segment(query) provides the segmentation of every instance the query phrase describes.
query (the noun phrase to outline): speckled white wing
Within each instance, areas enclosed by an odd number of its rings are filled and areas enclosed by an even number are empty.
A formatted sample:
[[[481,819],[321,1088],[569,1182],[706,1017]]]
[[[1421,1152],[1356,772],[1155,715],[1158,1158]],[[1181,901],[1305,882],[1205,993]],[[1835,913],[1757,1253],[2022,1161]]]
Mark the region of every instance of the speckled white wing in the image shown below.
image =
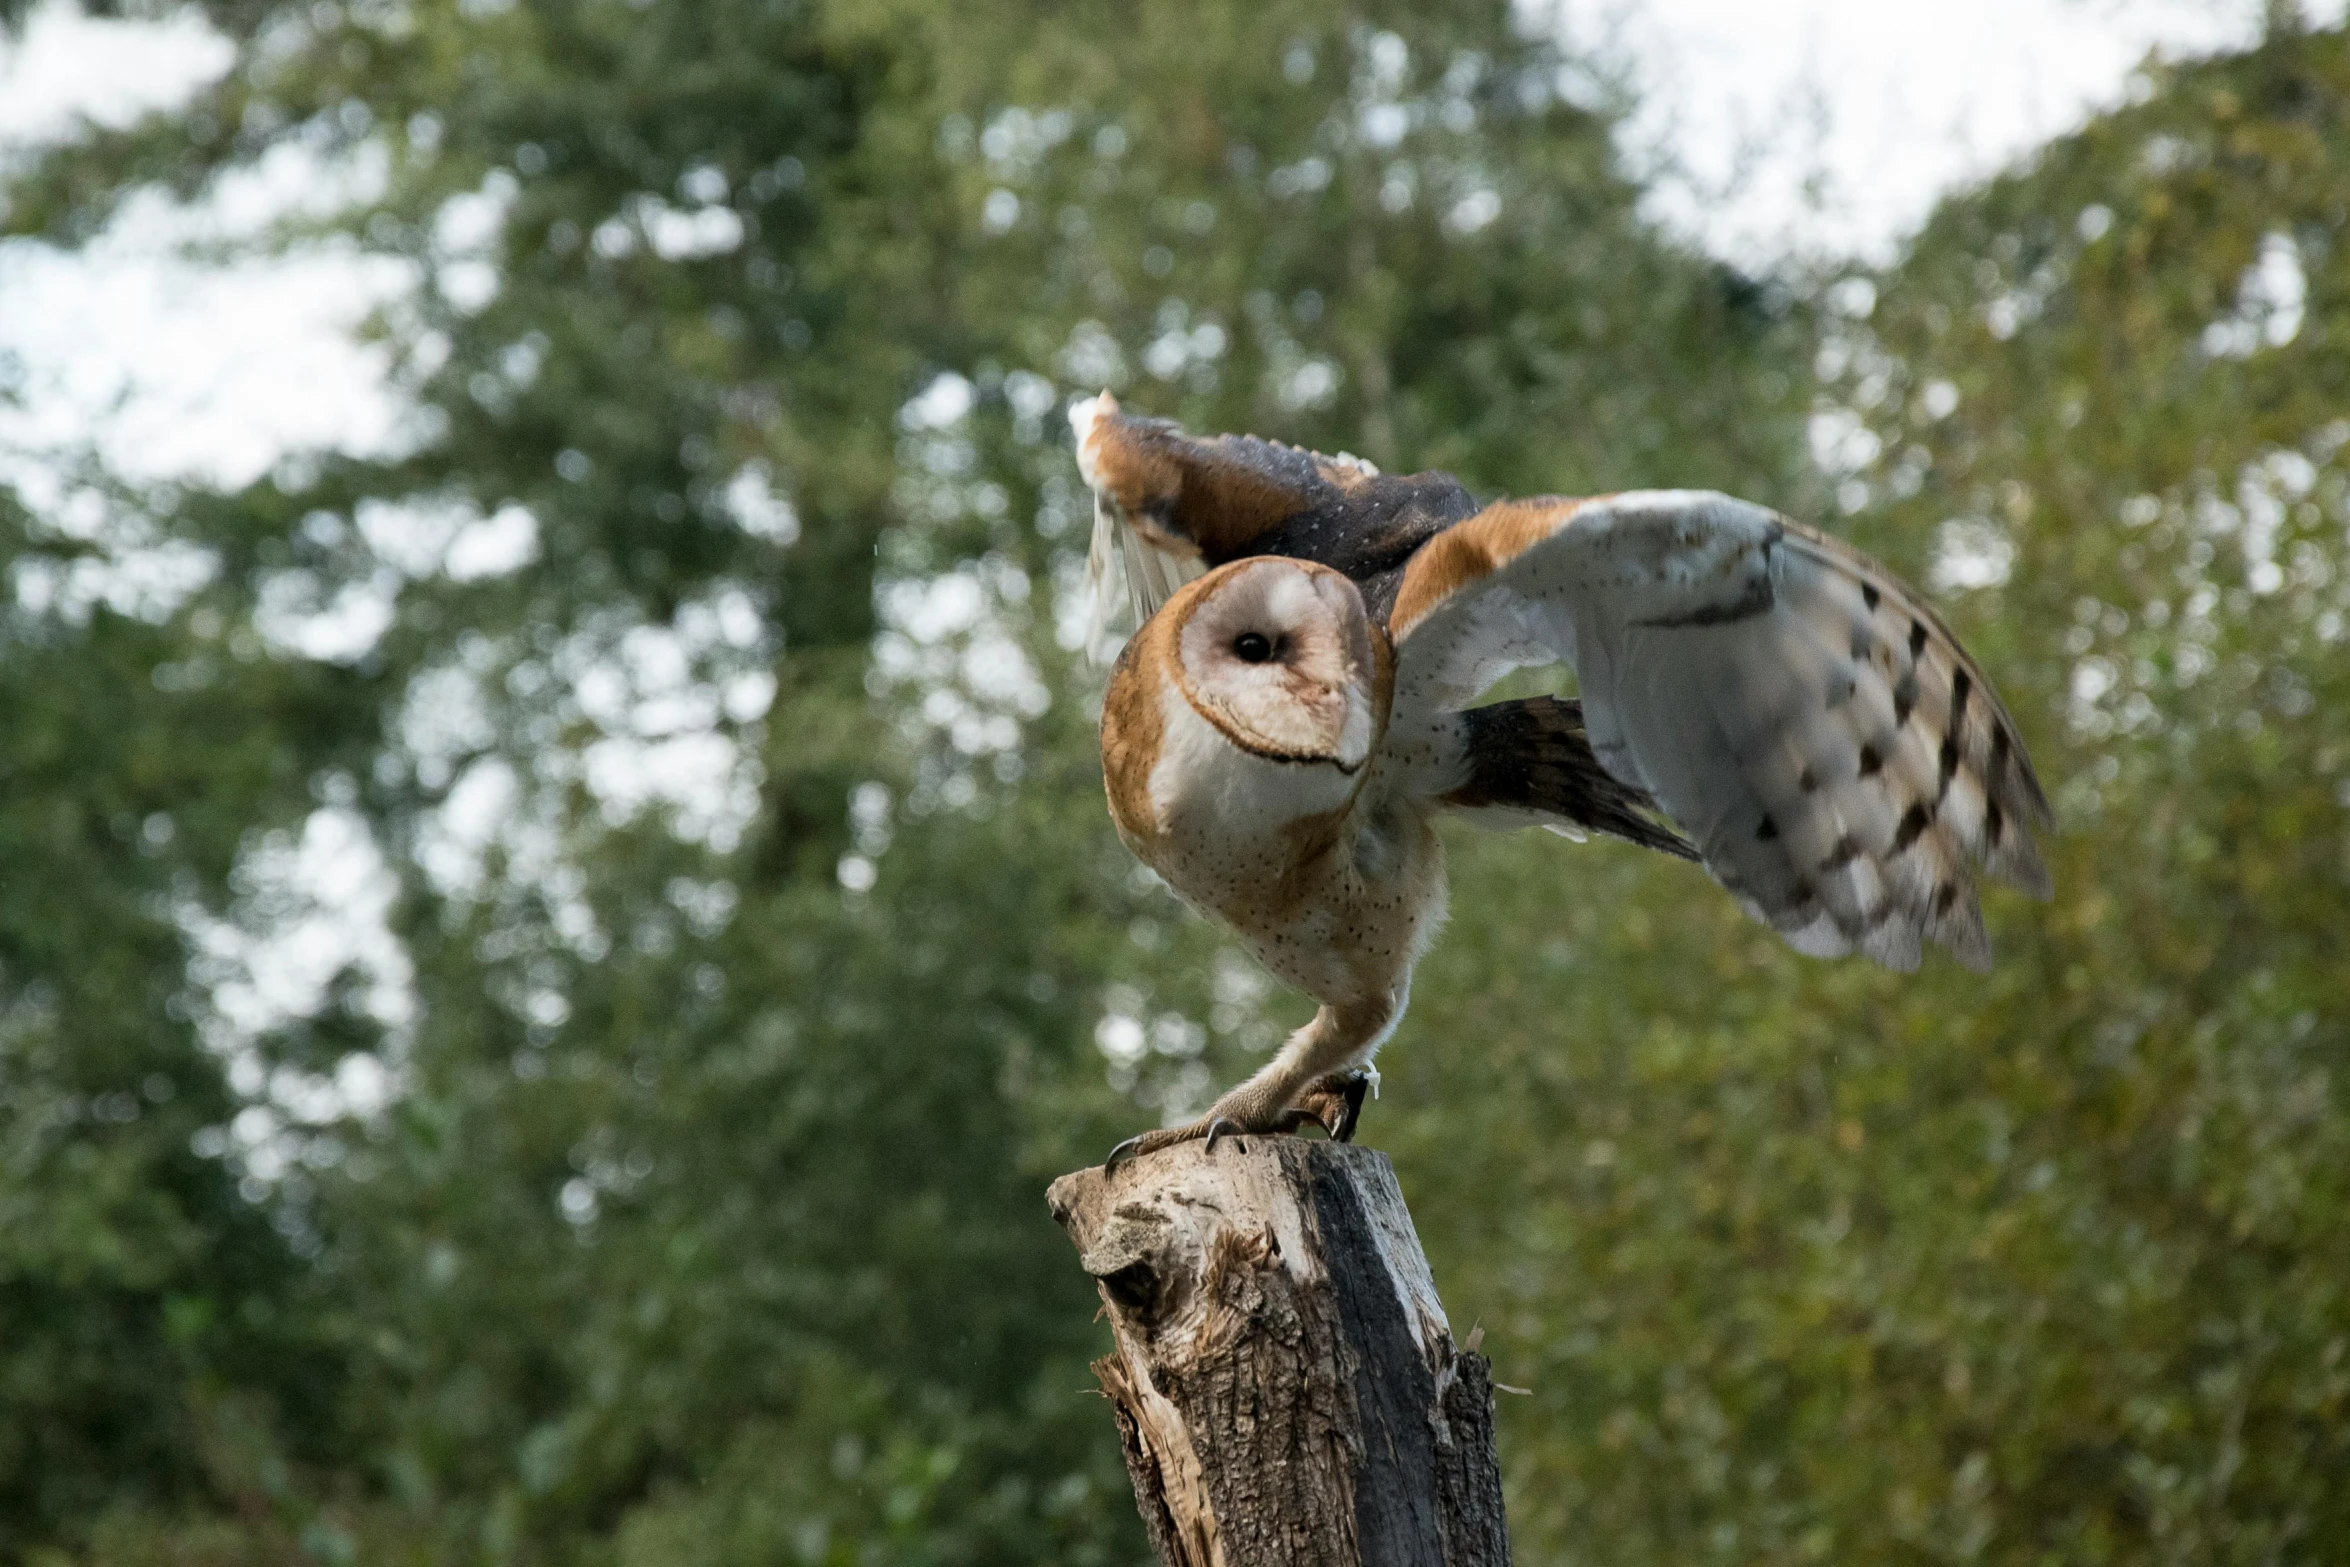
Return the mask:
[[[1990,956],[1971,877],[1974,866],[2045,896],[2048,881],[2027,829],[2050,822],[2047,802],[1998,697],[1944,624],[1905,585],[1846,545],[1751,504],[1708,492],[1669,491],[1500,503],[1432,540],[1407,566],[1389,622],[1397,664],[1388,746],[1421,753],[1461,727],[1450,715],[1511,668],[1563,659],[1575,665],[1592,749],[1620,781],[1647,790],[1697,845],[1710,872],[1750,911],[1808,954],[1839,955],[1858,950],[1894,969],[1914,968],[1929,937],[1978,970]]]

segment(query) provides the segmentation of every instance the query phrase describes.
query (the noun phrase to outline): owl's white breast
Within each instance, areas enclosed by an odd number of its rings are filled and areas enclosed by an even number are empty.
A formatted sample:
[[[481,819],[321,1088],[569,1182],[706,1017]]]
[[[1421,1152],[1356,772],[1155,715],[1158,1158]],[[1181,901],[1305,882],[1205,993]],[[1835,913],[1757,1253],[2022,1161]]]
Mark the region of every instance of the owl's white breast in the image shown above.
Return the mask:
[[[1325,763],[1278,762],[1243,750],[1171,688],[1160,692],[1161,748],[1148,780],[1157,833],[1138,848],[1179,896],[1230,926],[1275,974],[1325,1000],[1389,993],[1442,916],[1442,855],[1422,813],[1390,798],[1387,810],[1364,797],[1378,780]]]
[[[1295,838],[1297,823],[1343,810],[1355,794],[1360,778],[1332,763],[1275,760],[1240,747],[1192,706],[1181,690],[1171,682],[1159,692],[1161,727],[1159,755],[1149,774],[1149,799],[1162,835],[1188,854],[1219,862],[1262,864],[1262,856]]]

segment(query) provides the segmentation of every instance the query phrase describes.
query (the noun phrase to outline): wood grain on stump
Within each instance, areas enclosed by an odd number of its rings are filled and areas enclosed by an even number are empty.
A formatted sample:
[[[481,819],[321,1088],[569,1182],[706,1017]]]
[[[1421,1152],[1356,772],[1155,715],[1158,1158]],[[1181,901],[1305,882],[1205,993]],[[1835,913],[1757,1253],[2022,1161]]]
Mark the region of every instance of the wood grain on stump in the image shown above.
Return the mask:
[[[1111,1175],[1096,1167],[1061,1177],[1048,1193],[1052,1209],[1099,1284],[1116,1347],[1094,1367],[1115,1412],[1130,1475],[1152,1544],[1167,1567],[1496,1567],[1509,1561],[1493,1435],[1490,1372],[1482,1356],[1456,1348],[1388,1161],[1367,1147],[1253,1136],[1213,1151],[1191,1142],[1129,1163]]]

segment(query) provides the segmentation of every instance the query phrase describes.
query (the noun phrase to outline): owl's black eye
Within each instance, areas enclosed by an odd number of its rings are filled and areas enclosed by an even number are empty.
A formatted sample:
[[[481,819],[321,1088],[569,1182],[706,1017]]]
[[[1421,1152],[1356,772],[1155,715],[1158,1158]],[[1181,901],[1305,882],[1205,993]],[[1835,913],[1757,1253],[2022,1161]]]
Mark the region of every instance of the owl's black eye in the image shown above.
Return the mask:
[[[1257,632],[1247,632],[1240,635],[1232,645],[1234,654],[1244,662],[1255,664],[1264,662],[1272,656],[1273,646],[1267,637]]]

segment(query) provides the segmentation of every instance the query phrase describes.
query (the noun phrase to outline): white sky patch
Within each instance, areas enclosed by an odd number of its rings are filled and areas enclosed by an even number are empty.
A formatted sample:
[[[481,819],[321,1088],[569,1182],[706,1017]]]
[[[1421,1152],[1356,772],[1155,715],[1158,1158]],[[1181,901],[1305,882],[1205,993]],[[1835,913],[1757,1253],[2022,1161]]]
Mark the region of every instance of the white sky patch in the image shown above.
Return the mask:
[[[502,169],[491,171],[477,191],[461,193],[446,200],[435,214],[433,225],[433,245],[436,251],[449,257],[478,255],[493,247],[502,233],[507,213],[520,187],[512,174]]]
[[[101,553],[46,554],[37,548],[42,532],[35,530],[35,547],[12,562],[5,589],[29,613],[55,615],[69,624],[84,624],[93,608],[102,603],[116,613],[160,623],[214,577],[219,565],[212,552],[182,541],[159,537],[149,518],[117,507],[111,497],[97,489],[65,482],[62,475],[0,448],[0,482],[11,482],[59,542],[97,546]]]
[[[901,411],[901,422],[910,430],[937,430],[949,428],[958,423],[968,414],[975,401],[976,392],[972,383],[960,374],[949,371],[935,376],[922,391],[909,401]]]
[[[156,23],[97,20],[61,4],[36,8],[16,42],[0,39],[0,146],[50,141],[69,135],[76,120],[85,117],[114,129],[126,126],[147,112],[171,107],[225,73],[233,61],[233,47],[191,8]]]
[[[536,517],[526,507],[510,502],[487,517],[467,523],[456,532],[443,557],[443,568],[454,581],[466,582],[511,574],[539,558],[539,529]]]
[[[389,1026],[402,1026],[412,1017],[408,958],[385,926],[398,886],[363,817],[348,807],[330,804],[312,812],[297,834],[271,833],[243,857],[234,878],[240,900],[227,921],[199,921],[199,944],[207,957],[225,966],[212,992],[221,1020],[242,1037],[315,1012],[335,975],[354,964],[368,982],[363,1001],[368,1013]]]
[[[605,733],[583,751],[584,776],[608,824],[623,825],[653,805],[667,807],[679,837],[728,850],[755,814],[760,768],[725,724],[731,709],[762,711],[772,696],[771,676],[759,702],[750,691],[731,704],[727,687],[703,678],[702,655],[727,636],[718,611],[703,604],[699,616],[681,612],[678,626],[639,625],[622,634],[614,656],[602,657],[581,671],[574,688],[581,711]]]
[[[191,946],[190,977],[209,995],[211,1011],[202,1028],[207,1044],[225,1060],[231,1085],[248,1103],[230,1125],[228,1143],[251,1178],[274,1181],[302,1151],[288,1129],[377,1114],[399,1092],[402,1058],[414,1014],[412,961],[387,924],[399,885],[362,816],[344,804],[328,804],[310,814],[297,834],[273,831],[242,856],[233,880],[238,900],[224,917],[192,905],[180,911],[180,924]],[[333,981],[348,968],[363,981],[358,1007],[386,1030],[386,1050],[353,1052],[322,1073],[265,1063],[255,1043],[264,1032],[318,1012]]]
[[[1199,371],[1210,368],[1226,351],[1230,337],[1221,322],[1209,315],[1194,323],[1185,301],[1167,300],[1159,309],[1157,321],[1158,334],[1142,351],[1144,369],[1161,380],[1172,380],[1190,370],[1197,380]],[[1212,378],[1204,384],[1213,386]]]
[[[1937,592],[1946,593],[2003,585],[2009,578],[2015,555],[2015,544],[2003,528],[1984,517],[1960,517],[1945,521],[1938,530],[1933,557],[1928,570],[1929,583]]]
[[[585,783],[605,823],[620,827],[657,808],[677,837],[727,852],[754,818],[763,774],[749,727],[763,719],[776,694],[764,619],[748,592],[729,584],[681,607],[672,623],[595,627],[577,634],[545,659],[507,668],[505,651],[480,638],[456,662],[423,672],[412,682],[400,722],[401,742],[416,761],[420,782],[450,791],[421,837],[417,860],[439,891],[459,899],[482,895],[484,855],[494,843],[507,851],[514,883],[545,887],[567,938],[590,950],[600,939],[578,894],[580,875],[564,858],[558,808],[574,783]],[[527,668],[529,690],[554,689],[557,719],[590,723],[597,736],[578,748],[550,743],[529,754],[523,771],[509,756],[475,754],[498,741],[485,684],[501,680],[512,690]]]
[[[463,899],[477,896],[481,889],[484,856],[520,803],[520,789],[516,772],[503,757],[486,757],[470,765],[451,788],[427,829],[421,834],[416,859],[442,894]]]
[[[1627,72],[1640,98],[1624,139],[1638,166],[1678,165],[1651,200],[1655,214],[1723,258],[1762,264],[1785,255],[1850,256],[1881,264],[1950,189],[1984,178],[2095,112],[2123,103],[2133,71],[2153,49],[2173,58],[2245,46],[2258,37],[2263,5],[2257,0],[1981,0],[1965,5],[1909,4],[1870,0],[1524,0],[1523,16],[1561,16],[1571,51],[1594,51]],[[2345,0],[2303,0],[2303,12],[2320,27],[2341,22]],[[1815,209],[1804,188],[1816,179],[1821,200]]]
[[[173,254],[178,241],[154,210],[160,203],[133,202],[120,223],[78,254],[23,240],[0,244],[0,350],[22,366],[21,404],[0,407],[0,452],[59,453],[90,442],[113,471],[133,481],[184,478],[238,487],[264,474],[289,451],[336,447],[363,452],[394,450],[402,441],[406,412],[388,383],[389,356],[382,348],[355,342],[351,331],[372,307],[412,284],[409,268],[389,258],[364,258],[348,245],[322,245],[230,268],[197,267]]]
[[[761,459],[745,463],[728,482],[722,495],[726,509],[739,528],[749,534],[784,547],[797,541],[802,527],[790,499],[777,491],[771,467]]]
[[[2212,358],[2245,358],[2263,347],[2280,347],[2290,343],[2299,333],[2305,309],[2308,284],[2298,247],[2289,234],[2278,232],[2265,236],[2258,259],[2242,274],[2235,311],[2204,328],[2200,346]]]
[[[489,173],[478,190],[455,195],[444,202],[434,217],[432,247],[436,257],[435,282],[441,294],[460,311],[473,314],[486,306],[496,295],[502,282],[493,258],[520,184],[511,173],[498,168]]]
[[[429,575],[439,568],[458,535],[476,516],[468,505],[460,502],[393,502],[367,498],[355,507],[354,520],[371,553],[406,576],[418,579]]]
[[[740,247],[747,233],[742,217],[730,207],[715,202],[697,208],[683,209],[651,196],[634,197],[635,219],[656,254],[669,261],[699,259],[730,253]]]
[[[474,897],[481,889],[484,856],[519,803],[520,789],[513,767],[502,757],[486,757],[470,765],[451,788],[427,829],[421,834],[416,859],[442,894],[460,898]]]
[[[440,573],[461,582],[508,574],[534,561],[539,553],[539,525],[533,512],[511,500],[484,518],[468,500],[392,502],[370,499],[361,501],[355,510],[355,524],[372,554],[406,578],[419,579]]]
[[[0,408],[0,453],[65,452],[89,442],[116,473],[135,481],[190,477],[233,487],[252,481],[290,451],[332,447],[368,452],[396,449],[409,434],[403,404],[388,384],[389,355],[354,341],[352,330],[373,307],[411,290],[417,279],[408,265],[337,241],[314,242],[224,268],[189,260],[186,246],[257,240],[277,221],[326,214],[382,188],[389,164],[380,146],[330,161],[311,146],[291,141],[224,177],[203,201],[184,207],[156,189],[132,195],[102,235],[76,252],[25,239],[0,243],[0,353],[21,367],[20,403]],[[21,46],[0,46],[0,166],[70,134],[80,115],[114,126],[173,105],[226,70],[231,46],[188,11],[164,23],[94,22],[53,3],[33,15]]]
[[[1828,407],[1812,414],[1807,423],[1807,436],[1814,462],[1825,472],[1832,475],[1850,474],[1866,468],[1881,454],[1882,442],[1857,412],[1846,407]]]
[[[13,564],[10,586],[19,605],[34,613],[56,613],[71,623],[85,623],[92,608],[101,602],[116,613],[160,623],[213,577],[218,564],[209,552],[184,544],[167,542],[107,558],[85,557],[62,561],[35,555],[21,558]]]
[[[402,581],[442,573],[455,582],[471,582],[512,574],[539,557],[539,531],[535,515],[514,501],[483,518],[468,503],[398,504],[369,500],[356,507],[358,533],[380,565],[373,571],[330,588],[318,573],[303,567],[267,573],[260,585],[254,618],[257,631],[277,651],[324,661],[352,663],[370,651],[394,621]],[[305,519],[303,532],[330,544],[343,537],[346,525],[339,516],[322,510]]]
[[[1031,611],[1032,582],[1016,564],[992,555],[941,574],[884,580],[876,593],[883,628],[873,641],[874,667],[868,683],[878,690],[893,689],[913,701],[913,729],[939,735],[961,758],[1005,757],[1017,751],[1023,724],[1045,712],[1052,695],[1020,639]]]
[[[701,728],[656,738],[612,737],[592,743],[584,755],[585,777],[612,826],[624,825],[652,805],[671,809],[675,833],[686,841],[707,843],[723,852],[732,847],[757,810],[757,774],[732,738]]]
[[[1444,219],[1444,226],[1448,232],[1461,236],[1471,235],[1485,228],[1499,216],[1502,204],[1498,193],[1488,188],[1479,188],[1466,193],[1449,210]]]
[[[372,649],[394,619],[398,586],[397,573],[382,569],[366,578],[346,583],[329,595],[317,574],[301,568],[273,572],[260,585],[254,615],[255,628],[274,650],[316,660],[345,663],[356,661]]]

